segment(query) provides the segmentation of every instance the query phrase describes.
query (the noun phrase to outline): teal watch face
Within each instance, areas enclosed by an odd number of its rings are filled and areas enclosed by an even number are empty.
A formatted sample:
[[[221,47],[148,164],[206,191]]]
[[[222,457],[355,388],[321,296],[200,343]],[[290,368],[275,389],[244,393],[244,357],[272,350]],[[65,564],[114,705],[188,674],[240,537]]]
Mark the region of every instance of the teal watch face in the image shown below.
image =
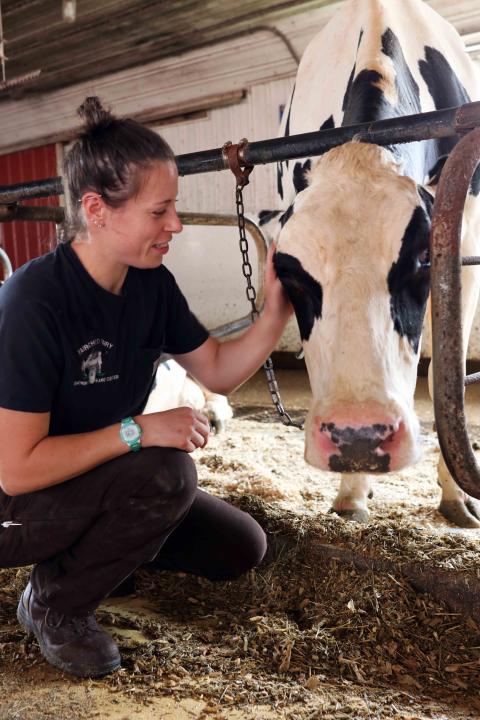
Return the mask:
[[[132,450],[140,450],[141,446],[141,438],[142,432],[140,426],[131,418],[127,418],[121,421],[120,436],[123,442],[127,443]]]

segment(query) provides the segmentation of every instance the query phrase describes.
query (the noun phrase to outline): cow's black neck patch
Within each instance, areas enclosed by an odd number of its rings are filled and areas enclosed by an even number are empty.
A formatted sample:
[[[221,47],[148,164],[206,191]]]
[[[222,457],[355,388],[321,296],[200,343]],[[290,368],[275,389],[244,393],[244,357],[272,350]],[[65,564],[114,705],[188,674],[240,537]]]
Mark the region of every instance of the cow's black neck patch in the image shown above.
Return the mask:
[[[283,228],[287,221],[289,220],[293,213],[294,209],[294,203],[292,203],[285,212],[283,212],[279,219],[280,224],[282,228]]]
[[[308,184],[306,178],[306,174],[310,171],[311,167],[311,159],[307,159],[303,164],[300,162],[296,162],[294,167],[293,176],[293,181],[295,189],[297,194],[306,188]]]
[[[379,86],[385,80],[377,70],[363,68],[355,78],[356,65],[352,69],[342,105],[344,112],[342,125],[370,122],[413,114],[421,112],[420,94],[419,88],[407,63],[397,36],[388,27],[382,36],[382,52],[391,59],[395,72],[395,86],[396,100],[395,104],[390,103]],[[428,143],[410,143],[389,147],[397,160],[403,163],[405,174],[411,177],[418,183],[423,182],[431,163],[432,150]]]
[[[333,115],[332,115],[323,122],[320,128],[320,130],[334,129],[335,125]]]
[[[304,269],[298,259],[286,253],[276,252],[274,256],[274,266],[278,277],[282,283],[294,308],[302,341],[307,341],[310,336],[315,320],[321,318],[322,310],[323,293],[321,285]]]
[[[278,216],[282,212],[279,210],[262,210],[259,214],[259,225],[262,226],[266,224]]]
[[[392,264],[388,277],[388,286],[390,294],[390,307],[395,329],[401,337],[406,336],[416,354],[417,353],[422,329],[425,310],[430,287],[430,276],[428,267],[422,265],[422,259],[428,251],[429,245],[430,220],[424,208],[418,205],[414,211],[404,234],[398,260]]]
[[[420,111],[420,98],[418,85],[408,67],[398,39],[389,27],[382,36],[382,52],[391,58],[395,71],[397,102],[394,106],[387,100],[382,90],[378,85],[383,79],[382,75],[375,70],[366,68],[360,71],[354,80],[356,65],[354,65],[348,82],[342,105],[344,113],[342,125],[346,125],[373,121],[415,113]]]
[[[437,110],[458,106],[470,102],[470,97],[447,60],[441,52],[434,48],[425,46],[425,59],[419,61],[419,68]],[[432,166],[429,170],[430,175],[437,175],[438,180],[442,166],[438,166],[439,159],[446,158],[458,141],[458,137],[447,137],[434,140],[436,151],[432,161]],[[477,196],[480,192],[480,166],[478,166],[474,174],[471,185],[471,193]]]
[[[284,196],[283,187],[283,177],[284,171],[282,162],[277,162],[277,190],[279,195],[282,200]],[[291,111],[295,90],[295,85],[294,85],[290,99],[287,117],[285,127],[284,137],[290,137],[290,119]],[[285,160],[285,165],[288,169],[289,160]]]
[[[425,45],[425,59],[419,61],[419,66],[420,72],[428,88],[430,94],[434,102],[436,109],[442,109],[457,106],[471,101],[467,92],[443,54],[436,49]],[[450,150],[452,143],[455,144],[455,139],[449,138],[440,138],[440,143],[447,143],[446,147]]]
[[[381,74],[373,70],[364,69],[358,74],[353,82],[351,80],[354,70],[352,71],[344,100],[344,114],[342,122],[342,126],[344,126],[383,119],[391,116],[389,108],[389,104],[386,100],[382,91],[376,84],[382,80]]]

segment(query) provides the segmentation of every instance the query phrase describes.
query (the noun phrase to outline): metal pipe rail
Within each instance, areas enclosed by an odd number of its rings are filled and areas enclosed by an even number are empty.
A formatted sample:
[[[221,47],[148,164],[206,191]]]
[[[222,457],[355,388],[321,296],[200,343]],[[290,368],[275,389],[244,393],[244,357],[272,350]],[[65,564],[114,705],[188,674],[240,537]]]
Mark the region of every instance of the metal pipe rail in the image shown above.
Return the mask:
[[[467,132],[473,128],[480,126],[480,101],[448,109],[337,128],[249,143],[245,144],[240,154],[241,164],[255,165],[310,156],[320,155],[330,149],[353,139],[359,141],[383,145],[392,145],[429,139],[450,137]],[[13,186],[0,186],[0,204],[7,204],[24,199],[63,194],[63,186],[61,177],[57,177]],[[224,170],[229,168],[223,152],[223,147],[209,150],[177,156],[176,160],[180,176]]]
[[[241,164],[254,165],[319,155],[341,144],[353,140],[380,145],[392,145],[436,138],[451,137],[466,132],[474,127],[480,126],[480,101],[448,109],[337,128],[249,143],[247,142],[240,154]],[[228,168],[222,148],[217,149],[178,156],[177,161],[180,175],[185,175],[209,172]]]
[[[62,177],[55,177],[26,183],[16,184],[8,186],[0,186],[0,204],[5,205],[11,205],[18,201],[22,200],[60,195],[64,193]]]
[[[467,134],[454,148],[444,166],[436,193],[432,220],[431,249],[432,281],[431,286],[432,304],[432,341],[434,400],[435,421],[442,454],[448,469],[459,486],[470,495],[480,499],[480,468],[474,455],[468,435],[464,407],[464,386],[480,379],[480,373],[465,379],[464,372],[461,303],[461,231],[464,205],[472,178],[480,159],[480,128],[476,128]]]
[[[38,206],[28,206],[22,205],[17,202],[7,204],[0,204],[0,222],[23,221],[36,221],[53,222],[57,224],[63,223],[64,219],[64,209],[61,207],[42,205]]]

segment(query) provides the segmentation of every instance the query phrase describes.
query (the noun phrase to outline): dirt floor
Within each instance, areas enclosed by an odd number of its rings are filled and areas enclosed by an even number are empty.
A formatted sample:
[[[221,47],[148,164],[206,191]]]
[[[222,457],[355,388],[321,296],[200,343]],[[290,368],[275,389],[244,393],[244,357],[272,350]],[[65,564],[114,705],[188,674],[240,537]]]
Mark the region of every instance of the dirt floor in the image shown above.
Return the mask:
[[[236,413],[226,434],[212,437],[206,449],[195,452],[201,487],[239,505],[253,514],[267,530],[270,551],[261,568],[235,582],[215,583],[187,576],[141,571],[135,575],[135,595],[108,600],[98,611],[103,626],[116,637],[122,651],[123,667],[118,674],[98,680],[76,680],[61,674],[44,662],[35,643],[26,640],[14,617],[17,600],[28,576],[28,569],[1,571],[0,610],[0,720],[88,719],[113,720],[175,719],[256,720],[283,718],[290,720],[392,718],[410,720],[480,718],[480,630],[477,622],[431,595],[415,592],[408,574],[413,566],[441,573],[442,578],[461,576],[473,593],[480,578],[480,532],[450,529],[436,511],[439,495],[435,474],[439,451],[432,427],[433,415],[424,380],[419,381],[416,404],[420,416],[425,454],[414,468],[378,479],[370,508],[372,516],[368,526],[358,526],[328,513],[338,485],[337,476],[317,471],[303,463],[303,433],[278,423],[271,408],[264,378],[260,373],[231,398]],[[302,371],[279,371],[278,376],[285,406],[297,417],[303,416],[309,403],[308,381]],[[480,389],[468,388],[467,407],[473,441],[480,442]],[[370,558],[364,568],[357,559]],[[326,559],[325,548],[335,551]]]

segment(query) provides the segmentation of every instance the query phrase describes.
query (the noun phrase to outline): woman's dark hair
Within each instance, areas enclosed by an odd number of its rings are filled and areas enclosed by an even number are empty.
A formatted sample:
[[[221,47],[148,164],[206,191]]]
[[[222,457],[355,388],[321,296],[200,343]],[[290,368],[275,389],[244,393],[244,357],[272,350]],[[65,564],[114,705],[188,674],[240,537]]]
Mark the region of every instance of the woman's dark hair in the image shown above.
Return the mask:
[[[99,193],[107,205],[118,208],[139,191],[143,173],[156,161],[175,161],[175,156],[171,148],[160,135],[141,124],[129,118],[118,118],[103,107],[98,97],[87,97],[77,111],[84,121],[83,130],[65,157],[64,166],[65,190],[68,194],[67,211],[68,230],[66,234],[68,240],[77,232],[86,228],[80,201],[85,192],[90,190]]]

